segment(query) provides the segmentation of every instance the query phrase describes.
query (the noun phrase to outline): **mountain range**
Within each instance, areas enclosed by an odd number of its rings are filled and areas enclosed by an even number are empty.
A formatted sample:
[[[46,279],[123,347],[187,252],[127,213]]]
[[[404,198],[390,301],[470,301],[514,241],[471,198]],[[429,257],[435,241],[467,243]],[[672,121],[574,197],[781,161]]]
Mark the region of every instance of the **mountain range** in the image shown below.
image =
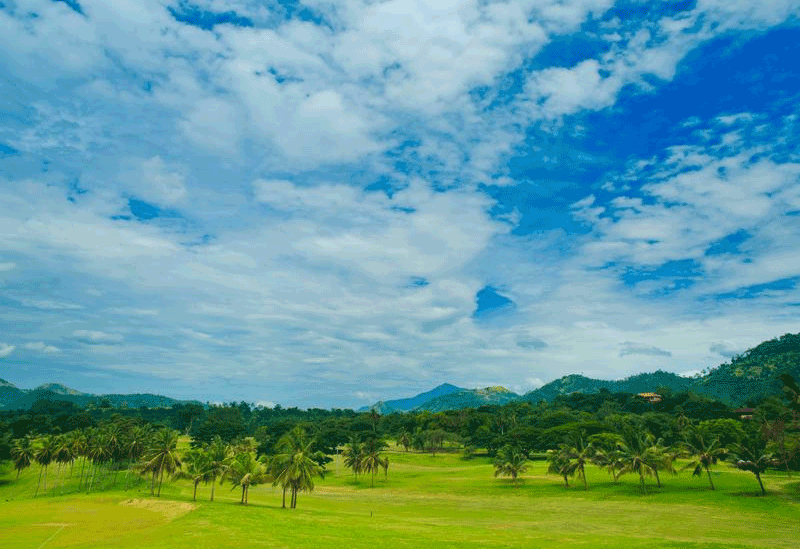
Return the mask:
[[[84,407],[90,404],[98,405],[106,400],[113,407],[122,407],[137,408],[143,406],[154,408],[170,407],[175,404],[197,401],[184,401],[154,394],[109,394],[97,395],[81,392],[58,383],[51,383],[43,384],[33,389],[21,389],[6,380],[0,379],[0,410],[29,409],[37,402],[42,400],[53,401],[68,401],[80,407]]]
[[[595,379],[575,374],[564,376],[520,396],[502,387],[491,387],[483,389],[462,389],[449,384],[441,385],[435,389],[410,398],[382,401],[360,411],[374,409],[381,413],[416,410],[440,411],[473,407],[489,404],[501,405],[516,400],[532,402],[551,401],[557,396],[575,393],[596,393],[603,389],[613,392],[637,393],[652,392],[665,388],[677,392],[687,391],[715,398],[734,406],[741,406],[764,398],[782,393],[780,375],[786,372],[800,381],[800,334],[786,334],[778,338],[761,343],[702,375],[690,378],[663,371],[639,374],[618,380]]]

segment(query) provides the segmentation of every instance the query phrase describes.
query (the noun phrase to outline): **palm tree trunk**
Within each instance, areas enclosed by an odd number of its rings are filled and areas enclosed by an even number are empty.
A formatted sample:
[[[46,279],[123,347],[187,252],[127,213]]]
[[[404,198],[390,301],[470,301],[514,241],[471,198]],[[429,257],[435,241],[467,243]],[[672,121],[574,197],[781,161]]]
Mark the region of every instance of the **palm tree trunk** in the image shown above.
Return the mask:
[[[371,484],[371,488],[374,488],[374,483],[375,473],[374,468],[372,472]]]
[[[588,485],[587,480],[585,474],[585,470],[583,465],[581,465],[581,475],[583,479],[584,487],[585,490],[588,490]]]
[[[240,502],[243,506],[245,503],[245,486],[246,485],[242,484],[242,489],[241,502]]]
[[[569,486],[568,480],[568,476],[564,474],[565,486],[567,489]]]
[[[158,490],[157,497],[160,497],[161,488],[163,483],[164,469],[164,467],[162,467],[160,472],[160,476]]]
[[[642,471],[640,469],[639,473],[640,479],[640,490],[642,493],[646,493],[646,489],[644,475]]]
[[[654,472],[657,482],[657,487],[659,488],[663,487],[662,486],[660,482],[660,479],[657,468],[654,468]]]
[[[761,478],[760,473],[755,473],[755,475],[759,483],[762,493],[762,495],[766,495],[765,489]]]
[[[47,492],[47,473],[48,467],[46,464],[44,467],[44,489],[45,495]]]
[[[706,469],[707,474],[711,487],[712,490],[715,490],[715,487],[710,473],[710,469],[708,467],[704,468]]]
[[[151,480],[151,496],[155,496],[155,481],[157,473],[157,471],[155,468],[152,473]]]
[[[285,484],[284,483],[283,489],[282,504],[282,508],[285,509],[286,507],[285,503],[287,487],[289,487]]]
[[[193,497],[193,501],[196,501],[196,494],[198,486],[200,480],[198,479],[194,481],[194,488]]]
[[[34,497],[37,497],[42,477],[42,473],[44,468],[44,466],[40,466],[40,474],[37,482],[37,486]]]
[[[86,458],[84,455],[83,457],[81,469],[78,488],[80,490],[82,486],[83,482],[84,473],[86,462]]]
[[[213,502],[214,500],[214,495],[216,479],[216,475],[215,474],[212,480],[212,486],[211,490],[210,501]]]

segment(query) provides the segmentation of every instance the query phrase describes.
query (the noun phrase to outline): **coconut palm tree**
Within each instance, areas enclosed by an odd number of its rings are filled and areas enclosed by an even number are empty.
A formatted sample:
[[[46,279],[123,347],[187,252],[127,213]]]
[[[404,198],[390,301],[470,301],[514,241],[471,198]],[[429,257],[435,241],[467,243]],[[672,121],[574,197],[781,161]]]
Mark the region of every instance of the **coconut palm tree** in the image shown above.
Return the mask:
[[[384,465],[385,457],[380,453],[388,446],[383,440],[376,438],[370,438],[364,443],[360,466],[361,470],[371,474],[371,487],[374,488],[374,481],[375,475]],[[388,462],[386,462],[386,467],[388,470]]]
[[[176,451],[179,433],[169,428],[164,428],[158,432],[153,440],[153,444],[146,455],[146,469],[152,472],[155,480],[156,474],[159,478],[158,489],[157,495],[159,498],[163,482],[164,473],[172,474],[181,467],[181,462]]]
[[[412,444],[412,436],[410,432],[404,429],[397,437],[397,444],[403,446],[406,452],[408,452],[409,448]]]
[[[693,476],[700,476],[705,469],[712,490],[716,490],[711,475],[710,470],[727,451],[726,449],[720,447],[718,438],[710,441],[706,441],[701,433],[695,431],[691,433],[684,445],[686,451],[691,461],[683,467],[683,470],[693,469]]]
[[[36,443],[36,450],[34,455],[34,459],[40,466],[40,473],[36,491],[34,497],[38,496],[39,484],[42,479],[42,474],[44,474],[44,491],[47,492],[47,469],[49,465],[53,460],[53,456],[54,444],[53,437],[49,435],[46,435],[39,438]]]
[[[36,450],[33,439],[29,435],[19,439],[14,440],[11,450],[11,456],[14,461],[14,466],[17,472],[17,476],[16,479],[18,480],[22,470],[30,466],[35,459]]]
[[[213,502],[214,498],[215,485],[218,479],[222,481],[228,466],[231,453],[229,445],[222,440],[219,436],[215,436],[209,445],[206,450],[212,485],[211,490],[210,501]]]
[[[234,488],[240,486],[242,490],[241,505],[248,505],[249,487],[260,483],[266,480],[267,476],[261,463],[253,457],[251,452],[247,451],[245,452],[240,452],[234,455],[225,474],[232,484]]]
[[[762,495],[767,495],[761,477],[761,475],[771,463],[773,458],[772,454],[767,452],[767,442],[755,433],[746,437],[739,443],[733,446],[733,453],[734,465],[739,469],[748,471],[754,474],[758,482],[761,489]]]
[[[527,461],[524,455],[519,448],[511,445],[505,445],[498,453],[494,461],[494,476],[497,477],[501,475],[512,477],[512,481],[516,486],[518,476],[527,471]]]
[[[364,449],[361,443],[355,439],[351,439],[351,441],[346,445],[342,454],[344,465],[354,472],[355,479],[357,482],[358,474],[363,470],[363,461]]]
[[[568,469],[578,476],[583,481],[585,490],[589,490],[585,472],[585,467],[591,460],[595,452],[594,447],[585,443],[584,434],[576,434],[570,441],[562,445],[559,451],[569,464]]]
[[[677,456],[673,450],[663,444],[663,438],[653,442],[651,446],[647,450],[645,458],[647,465],[651,468],[656,479],[658,488],[662,487],[660,480],[659,471],[664,471],[674,474],[677,472],[673,464]]]
[[[569,486],[569,477],[574,476],[576,466],[574,462],[569,459],[569,457],[559,450],[550,450],[546,453],[548,454],[548,473],[560,475],[564,478],[565,486],[567,489]]]
[[[152,437],[152,429],[147,425],[143,426],[137,426],[130,430],[128,437],[124,445],[127,452],[127,456],[129,463],[128,471],[126,475],[125,489],[127,490],[129,485],[130,469],[132,465],[140,460],[151,443]]]
[[[627,429],[622,435],[622,440],[618,443],[617,452],[617,456],[621,465],[619,472],[620,475],[629,474],[637,474],[640,482],[640,491],[646,493],[645,476],[653,476],[653,469],[648,462],[649,455],[648,451],[652,446],[652,435],[640,429]]]
[[[58,464],[56,484],[59,484],[62,466],[64,466],[73,460],[72,448],[70,439],[65,435],[59,435],[54,438],[53,449],[53,460]],[[61,487],[63,494],[63,483]]]
[[[207,453],[201,449],[197,448],[189,451],[184,457],[183,464],[184,470],[176,472],[175,478],[185,478],[190,479],[193,483],[193,501],[196,501],[196,495],[198,486],[200,482],[208,482],[212,480],[210,465],[210,461]]]
[[[275,456],[276,471],[275,483],[282,485],[285,491],[287,485],[291,492],[290,508],[296,508],[298,492],[314,490],[314,476],[324,476],[325,471],[324,466],[320,464],[324,459],[324,454],[312,450],[314,441],[309,439],[302,427],[298,426],[291,430],[278,441],[277,448],[280,453]]]

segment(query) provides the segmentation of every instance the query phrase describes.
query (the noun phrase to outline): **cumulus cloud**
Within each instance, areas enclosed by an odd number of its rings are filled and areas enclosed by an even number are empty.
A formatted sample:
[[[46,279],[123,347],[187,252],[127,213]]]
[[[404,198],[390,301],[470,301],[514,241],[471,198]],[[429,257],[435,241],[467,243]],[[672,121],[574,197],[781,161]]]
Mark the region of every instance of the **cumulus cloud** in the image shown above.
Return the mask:
[[[16,346],[5,343],[0,343],[0,358],[4,358],[9,356],[12,352],[13,353],[16,348]]]

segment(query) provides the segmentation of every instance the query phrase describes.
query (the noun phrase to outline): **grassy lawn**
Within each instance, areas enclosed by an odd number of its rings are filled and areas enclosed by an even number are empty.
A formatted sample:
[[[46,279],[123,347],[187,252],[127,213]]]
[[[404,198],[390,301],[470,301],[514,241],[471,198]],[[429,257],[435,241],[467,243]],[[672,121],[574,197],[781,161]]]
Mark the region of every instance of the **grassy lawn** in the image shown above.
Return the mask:
[[[589,471],[589,492],[578,484],[566,489],[558,477],[545,474],[546,463],[535,461],[516,487],[507,479],[494,479],[490,460],[481,457],[466,461],[455,455],[425,455],[391,451],[388,481],[378,474],[372,490],[369,476],[361,476],[357,483],[338,461],[330,465],[328,477],[318,482],[315,493],[299,495],[298,510],[280,509],[281,490],[266,485],[251,489],[249,507],[239,506],[239,491],[217,486],[215,503],[208,503],[209,487],[201,485],[196,505],[191,503],[192,487],[188,481],[165,483],[161,498],[152,498],[144,481],[127,491],[119,489],[89,494],[77,494],[75,479],[63,482],[62,495],[52,487],[57,475],[52,467],[48,479],[49,494],[34,499],[39,467],[26,469],[17,483],[13,470],[0,474],[0,548],[115,547],[179,548],[246,547],[316,548],[337,547],[373,549],[384,547],[618,547],[633,548],[695,547],[699,548],[776,547],[796,548],[800,543],[800,477],[788,478],[782,473],[766,473],[767,497],[757,496],[758,486],[753,476],[721,464],[714,473],[717,490],[711,492],[706,478],[692,478],[688,472],[663,478],[664,488],[657,489],[653,480],[646,495],[639,494],[637,478],[626,477],[615,485],[604,471],[594,468]],[[123,486],[124,476],[119,475],[117,486]]]

